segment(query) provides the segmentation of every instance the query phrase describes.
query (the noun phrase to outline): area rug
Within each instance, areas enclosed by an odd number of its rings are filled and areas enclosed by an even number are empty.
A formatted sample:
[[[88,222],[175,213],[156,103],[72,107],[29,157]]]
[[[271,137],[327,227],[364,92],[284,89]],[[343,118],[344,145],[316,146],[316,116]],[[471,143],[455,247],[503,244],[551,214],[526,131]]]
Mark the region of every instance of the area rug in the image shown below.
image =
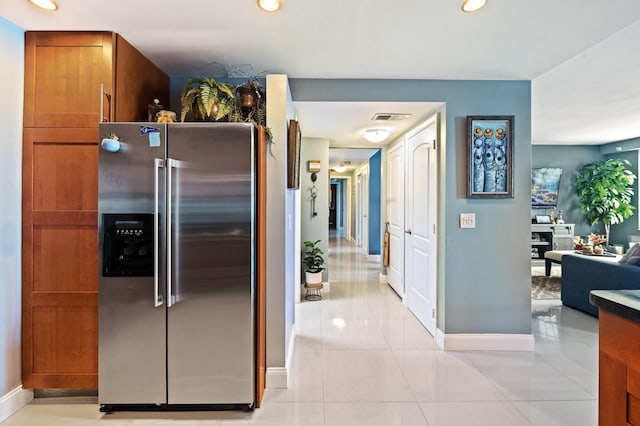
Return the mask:
[[[553,300],[560,299],[561,278],[554,276],[549,277],[543,276],[532,276],[531,279],[532,283],[531,290],[531,298],[537,300]]]

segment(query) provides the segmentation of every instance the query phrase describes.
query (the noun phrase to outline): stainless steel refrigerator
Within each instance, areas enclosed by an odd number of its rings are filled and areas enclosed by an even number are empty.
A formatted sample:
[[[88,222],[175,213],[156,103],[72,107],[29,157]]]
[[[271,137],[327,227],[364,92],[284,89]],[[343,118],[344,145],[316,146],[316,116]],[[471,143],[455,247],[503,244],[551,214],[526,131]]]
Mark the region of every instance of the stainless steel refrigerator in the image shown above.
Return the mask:
[[[99,172],[99,400],[101,412],[125,409],[151,409],[216,408],[220,406],[254,407],[254,293],[255,173],[253,125],[238,123],[102,123],[100,127]]]

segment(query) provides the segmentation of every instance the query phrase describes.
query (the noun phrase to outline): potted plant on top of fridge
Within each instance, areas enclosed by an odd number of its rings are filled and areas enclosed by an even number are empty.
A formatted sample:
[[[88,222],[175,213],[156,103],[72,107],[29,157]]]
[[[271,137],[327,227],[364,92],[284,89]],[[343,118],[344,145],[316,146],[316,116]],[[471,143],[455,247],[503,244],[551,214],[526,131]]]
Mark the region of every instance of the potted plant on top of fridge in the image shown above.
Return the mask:
[[[305,274],[305,281],[307,285],[312,284],[322,284],[322,272],[325,268],[325,260],[323,256],[324,253],[318,246],[321,240],[317,240],[315,241],[305,241],[304,243],[305,249],[303,261],[306,267]]]
[[[188,114],[191,112],[194,119],[199,120],[206,120],[211,119],[217,121],[236,113],[236,98],[233,86],[225,83],[221,83],[212,78],[202,77],[195,77],[190,79],[186,82],[181,95],[181,122],[184,122]]]

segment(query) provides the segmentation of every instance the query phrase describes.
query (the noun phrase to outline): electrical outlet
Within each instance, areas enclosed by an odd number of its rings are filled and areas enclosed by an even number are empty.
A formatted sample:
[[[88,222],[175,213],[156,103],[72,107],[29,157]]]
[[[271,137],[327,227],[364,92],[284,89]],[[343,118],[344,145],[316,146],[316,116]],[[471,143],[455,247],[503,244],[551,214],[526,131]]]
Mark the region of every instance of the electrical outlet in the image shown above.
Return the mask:
[[[475,220],[475,213],[461,213],[460,216],[460,228],[474,228],[476,227]]]

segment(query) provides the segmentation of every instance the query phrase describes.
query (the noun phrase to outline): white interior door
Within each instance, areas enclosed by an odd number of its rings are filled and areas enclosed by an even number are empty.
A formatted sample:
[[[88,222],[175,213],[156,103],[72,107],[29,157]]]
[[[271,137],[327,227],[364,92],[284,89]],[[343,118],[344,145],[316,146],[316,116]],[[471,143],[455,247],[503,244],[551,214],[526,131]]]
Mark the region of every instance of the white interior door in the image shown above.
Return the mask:
[[[351,241],[353,232],[352,229],[352,182],[350,177],[345,179],[345,185],[344,189],[346,205],[345,216],[345,238],[347,241]]]
[[[368,247],[369,223],[368,225],[369,207],[369,181],[368,183],[369,173],[368,166],[363,170],[362,177],[362,195],[361,197],[363,205],[362,208],[362,239],[363,255],[368,255],[369,251]]]
[[[368,250],[368,168],[364,167],[356,176],[356,186],[357,190],[356,195],[357,199],[356,222],[356,242],[357,246],[362,248],[362,253],[367,256]]]
[[[436,122],[432,119],[426,127],[408,139],[407,156],[407,184],[405,217],[406,221],[405,225],[406,263],[405,269],[408,307],[433,336],[435,332],[436,284],[437,252],[436,239],[437,188]]]
[[[361,248],[362,244],[362,230],[363,226],[362,222],[363,210],[363,203],[362,199],[363,195],[362,178],[362,174],[356,174],[356,189],[355,193],[356,199],[356,230],[355,234],[356,240],[356,246]]]
[[[390,234],[389,245],[389,264],[387,268],[387,279],[389,284],[403,300],[405,295],[404,276],[404,211],[405,207],[404,194],[404,181],[405,177],[404,158],[404,141],[389,150],[387,157],[387,171],[388,175],[387,196],[387,211],[388,229]]]

